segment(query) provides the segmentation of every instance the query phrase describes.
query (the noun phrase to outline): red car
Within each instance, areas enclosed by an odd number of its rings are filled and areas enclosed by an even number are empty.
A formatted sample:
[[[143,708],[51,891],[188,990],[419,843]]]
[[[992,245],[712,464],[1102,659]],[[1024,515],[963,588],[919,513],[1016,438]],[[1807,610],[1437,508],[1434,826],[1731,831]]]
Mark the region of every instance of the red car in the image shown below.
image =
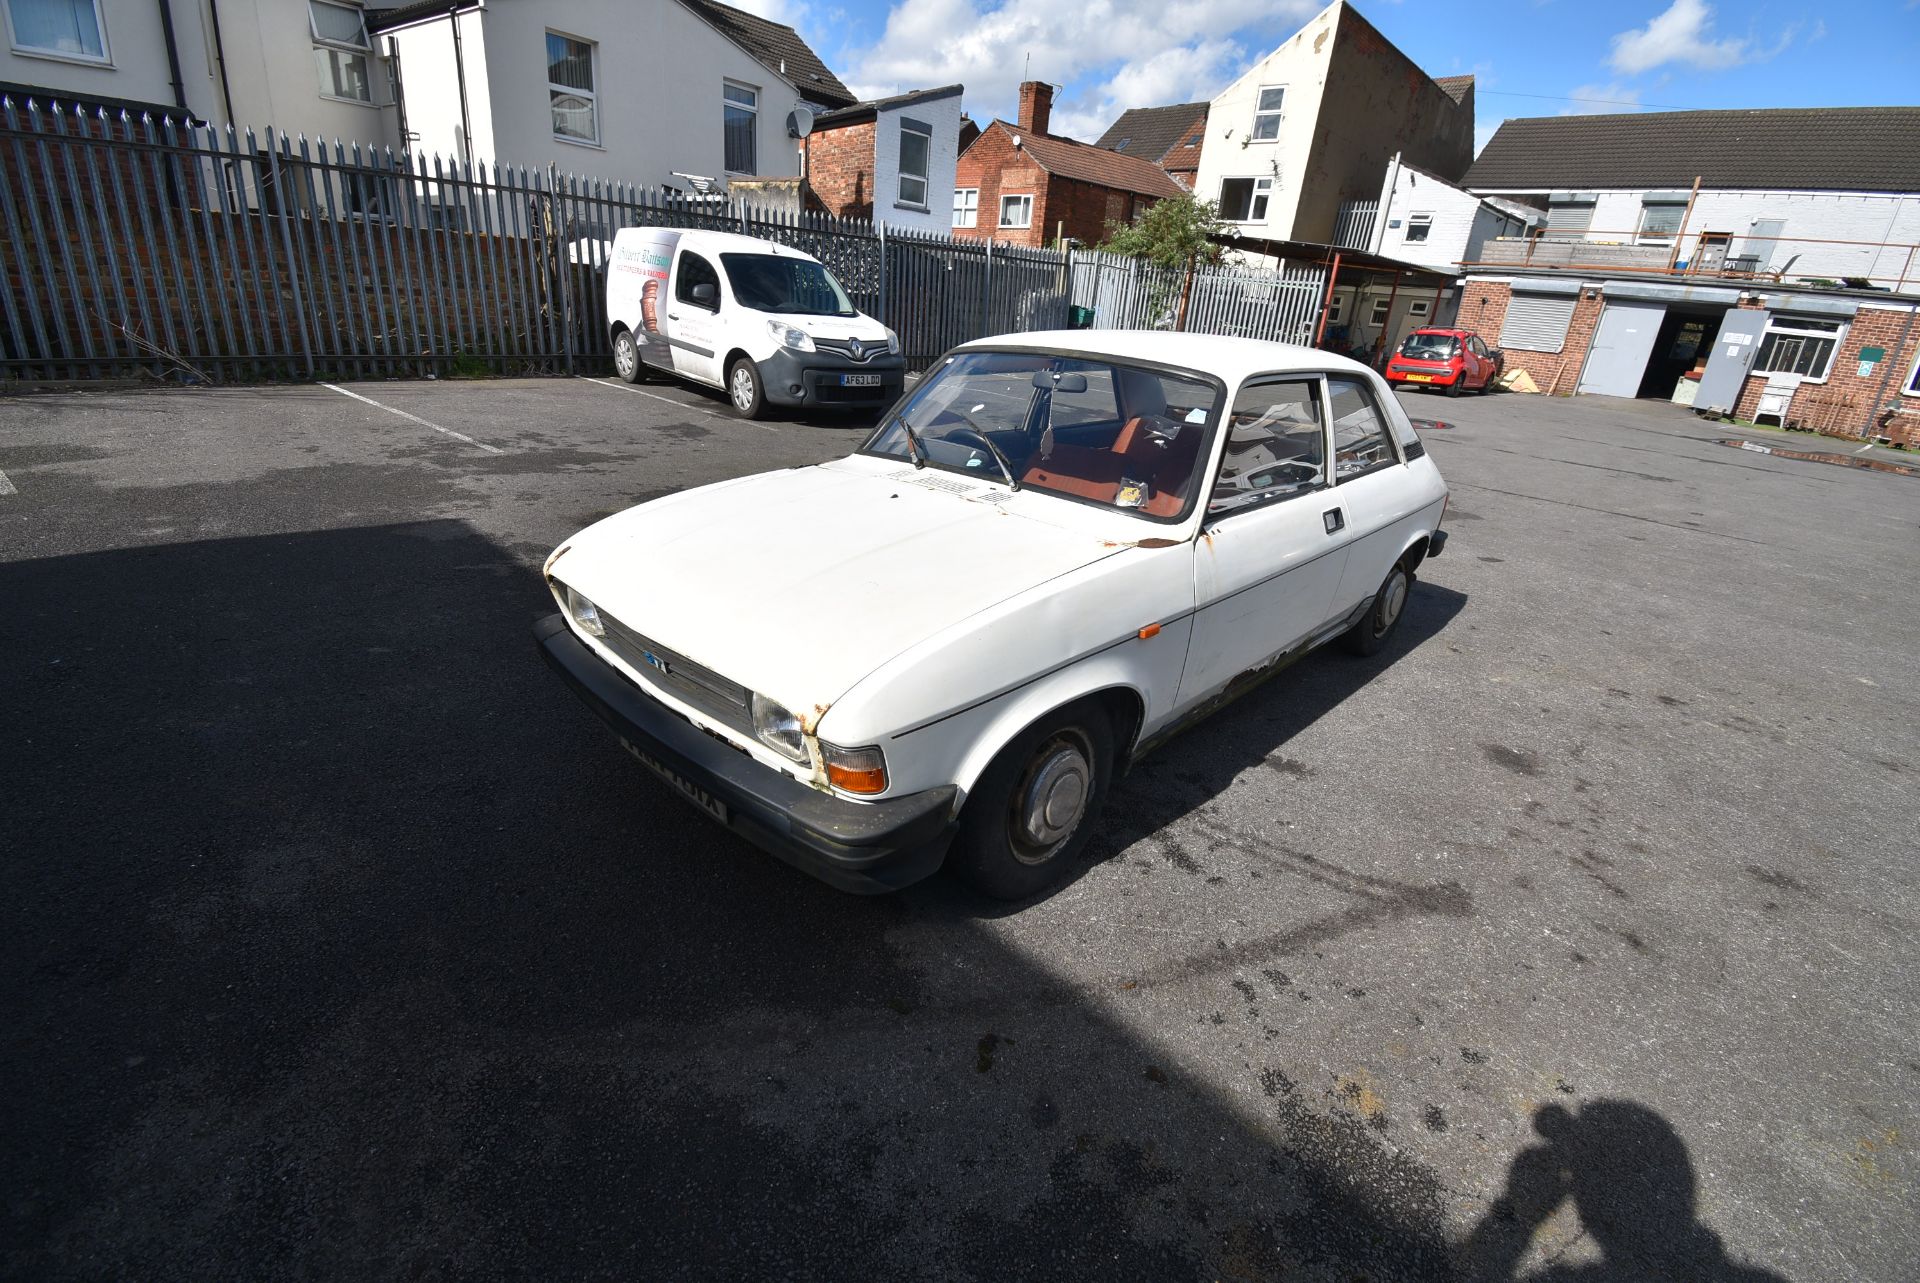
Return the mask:
[[[1490,349],[1470,330],[1423,328],[1409,334],[1386,366],[1385,375],[1390,383],[1417,386],[1444,387],[1449,396],[1459,396],[1465,389],[1484,394],[1501,372],[1501,352],[1497,349]]]

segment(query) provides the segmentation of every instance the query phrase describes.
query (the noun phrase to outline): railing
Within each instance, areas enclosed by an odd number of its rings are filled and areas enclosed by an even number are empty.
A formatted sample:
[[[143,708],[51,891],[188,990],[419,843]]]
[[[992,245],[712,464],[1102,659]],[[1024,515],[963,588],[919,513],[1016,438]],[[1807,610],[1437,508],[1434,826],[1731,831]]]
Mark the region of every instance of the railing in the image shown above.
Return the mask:
[[[1380,206],[1379,200],[1342,202],[1337,212],[1332,241],[1335,246],[1368,251],[1372,248]]]
[[[602,371],[611,363],[603,277],[614,231],[634,225],[734,230],[796,246],[828,263],[861,309],[895,327],[911,367],[920,369],[954,344],[992,333],[1066,327],[1077,305],[1102,327],[1169,327],[1181,289],[1180,276],[1100,253],[1029,249],[887,229],[868,222],[699,198],[515,165],[464,164],[377,148],[224,130],[100,111],[85,113],[0,98],[0,301],[5,323],[0,370],[23,379],[76,379],[140,374],[196,382],[385,376],[456,372],[555,373]],[[1318,267],[1267,274],[1203,268],[1188,291],[1187,328],[1307,342],[1321,291]]]
[[[1685,234],[1677,251],[1671,238],[1650,238],[1637,232],[1590,231],[1496,238],[1485,243],[1479,260],[1462,264],[1465,268],[1513,266],[1630,273],[1810,285],[1846,285],[1899,292],[1920,284],[1920,244],[1706,232]]]

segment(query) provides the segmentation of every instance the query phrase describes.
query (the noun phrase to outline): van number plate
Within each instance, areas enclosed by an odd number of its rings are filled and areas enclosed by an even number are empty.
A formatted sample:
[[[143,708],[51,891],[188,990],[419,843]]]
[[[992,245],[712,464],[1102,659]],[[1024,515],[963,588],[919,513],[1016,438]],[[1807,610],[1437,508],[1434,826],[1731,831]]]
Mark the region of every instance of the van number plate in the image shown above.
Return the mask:
[[[845,374],[839,376],[840,385],[846,387],[871,387],[880,386],[881,382],[880,375],[871,373]]]
[[[628,752],[678,792],[724,824],[728,822],[728,811],[726,805],[706,791],[686,779],[623,737],[620,742]]]

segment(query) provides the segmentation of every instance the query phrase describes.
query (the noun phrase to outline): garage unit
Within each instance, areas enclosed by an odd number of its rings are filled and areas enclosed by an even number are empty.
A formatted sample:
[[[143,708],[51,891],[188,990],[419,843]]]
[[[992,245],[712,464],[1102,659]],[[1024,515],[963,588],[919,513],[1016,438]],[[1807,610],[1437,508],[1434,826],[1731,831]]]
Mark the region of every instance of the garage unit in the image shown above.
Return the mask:
[[[1578,392],[1670,400],[1682,376],[1710,350],[1726,311],[1740,300],[1740,292],[1734,289],[1633,282],[1608,282],[1602,289],[1606,301],[1581,368]]]

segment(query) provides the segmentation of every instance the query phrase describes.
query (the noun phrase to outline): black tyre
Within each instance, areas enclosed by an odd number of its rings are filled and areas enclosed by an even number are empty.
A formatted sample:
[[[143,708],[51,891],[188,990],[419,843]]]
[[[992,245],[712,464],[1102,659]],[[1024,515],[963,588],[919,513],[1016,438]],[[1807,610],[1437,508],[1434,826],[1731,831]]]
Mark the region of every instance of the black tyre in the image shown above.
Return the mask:
[[[1113,730],[1104,709],[1097,702],[1082,702],[1046,716],[1011,742],[981,776],[970,796],[948,862],[956,874],[980,893],[1002,900],[1023,900],[1058,882],[1073,868],[1102,810],[1114,768]]]
[[[1463,370],[1445,389],[1445,395],[1450,398],[1458,398],[1462,393],[1464,389],[1465,374]]]
[[[1394,565],[1374,597],[1365,615],[1341,637],[1342,644],[1352,653],[1362,656],[1372,656],[1382,649],[1400,623],[1415,578],[1404,560]]]
[[[760,418],[766,409],[761,380],[756,365],[749,358],[739,357],[728,367],[726,388],[729,405],[737,416],[750,420]]]
[[[643,377],[643,367],[638,347],[631,330],[622,329],[614,338],[613,352],[617,376],[624,382],[631,384],[642,382]]]

